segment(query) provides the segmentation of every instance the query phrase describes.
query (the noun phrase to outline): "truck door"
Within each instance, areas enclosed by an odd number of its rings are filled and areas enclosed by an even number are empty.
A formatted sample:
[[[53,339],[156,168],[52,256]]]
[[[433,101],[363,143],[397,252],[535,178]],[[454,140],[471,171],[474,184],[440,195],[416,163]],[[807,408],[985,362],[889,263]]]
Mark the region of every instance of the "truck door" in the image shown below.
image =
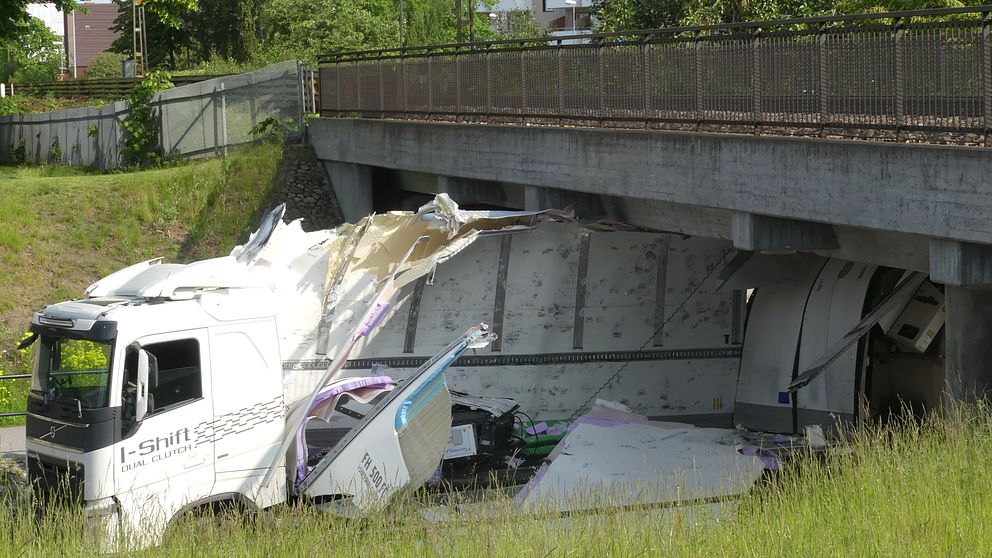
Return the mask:
[[[118,480],[118,492],[127,523],[141,533],[162,531],[173,515],[185,505],[210,495],[214,481],[214,452],[208,336],[205,330],[193,330],[144,337],[138,340],[140,347],[153,357],[154,365],[148,379],[148,412],[140,422],[126,421],[115,457]],[[137,380],[136,369],[136,350],[129,348],[125,358],[122,414],[133,416],[133,403]]]
[[[213,393],[216,493],[243,495],[261,507],[281,500],[286,492],[280,481],[263,488],[260,482],[272,461],[283,437],[284,419],[282,372],[277,343],[278,336],[273,319],[218,326],[210,329],[212,368],[211,382]]]

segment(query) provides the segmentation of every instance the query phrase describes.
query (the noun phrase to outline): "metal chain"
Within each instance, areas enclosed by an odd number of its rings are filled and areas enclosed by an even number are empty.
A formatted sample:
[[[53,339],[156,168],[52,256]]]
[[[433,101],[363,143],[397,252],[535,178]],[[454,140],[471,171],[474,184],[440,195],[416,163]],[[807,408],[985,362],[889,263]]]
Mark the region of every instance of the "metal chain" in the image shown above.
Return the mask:
[[[636,352],[644,351],[650,343],[661,333],[665,326],[669,323],[683,310],[685,306],[691,299],[717,270],[722,268],[726,260],[727,256],[732,250],[728,249],[723,252],[719,261],[706,274],[689,292],[673,311],[654,331],[644,342]],[[632,361],[628,360],[621,364],[608,380],[587,399],[567,420],[574,421],[585,408],[596,399],[599,395],[616,381]]]

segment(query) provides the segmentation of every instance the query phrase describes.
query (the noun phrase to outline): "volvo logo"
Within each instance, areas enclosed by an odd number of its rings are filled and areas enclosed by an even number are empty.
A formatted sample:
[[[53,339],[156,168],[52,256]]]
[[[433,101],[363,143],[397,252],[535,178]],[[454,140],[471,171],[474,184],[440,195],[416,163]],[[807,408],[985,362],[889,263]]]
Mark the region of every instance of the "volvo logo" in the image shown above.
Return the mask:
[[[38,439],[43,439],[47,437],[53,439],[54,441],[55,433],[67,427],[69,425],[64,425],[59,427],[53,426],[50,427],[50,432],[43,435]]]

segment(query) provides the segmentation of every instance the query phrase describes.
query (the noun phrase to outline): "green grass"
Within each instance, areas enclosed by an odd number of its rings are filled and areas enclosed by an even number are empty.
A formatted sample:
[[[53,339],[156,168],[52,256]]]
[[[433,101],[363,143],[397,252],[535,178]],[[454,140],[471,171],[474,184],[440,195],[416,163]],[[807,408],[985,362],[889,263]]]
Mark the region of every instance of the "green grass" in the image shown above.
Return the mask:
[[[518,518],[510,500],[491,501],[487,515],[466,510],[460,522],[449,524],[432,523],[421,518],[421,506],[415,501],[363,520],[347,520],[308,508],[284,506],[259,514],[254,522],[229,521],[219,528],[208,522],[181,522],[164,545],[138,554],[142,556],[349,556],[414,556],[514,557],[575,556],[972,556],[985,555],[992,540],[992,468],[987,464],[992,453],[992,417],[987,406],[958,412],[948,421],[906,422],[889,431],[860,430],[852,441],[823,461],[805,455],[777,478],[762,483],[717,520],[687,508],[666,511],[607,512],[555,520]],[[36,524],[27,517],[11,519],[7,528],[0,528],[0,548],[28,550],[23,554],[84,556],[94,553],[94,547],[79,538],[77,520],[63,514]]]
[[[101,174],[64,167],[0,167],[0,274],[4,279],[0,295],[0,370],[10,374],[27,372],[27,361],[16,356],[13,348],[25,332],[33,313],[49,303],[78,298],[88,284],[122,267],[160,255],[171,261],[191,261],[225,254],[257,226],[264,204],[268,202],[281,150],[277,145],[263,144],[232,152],[232,156],[148,171]],[[8,398],[0,391],[0,412],[22,409],[27,386],[7,383],[15,393]]]

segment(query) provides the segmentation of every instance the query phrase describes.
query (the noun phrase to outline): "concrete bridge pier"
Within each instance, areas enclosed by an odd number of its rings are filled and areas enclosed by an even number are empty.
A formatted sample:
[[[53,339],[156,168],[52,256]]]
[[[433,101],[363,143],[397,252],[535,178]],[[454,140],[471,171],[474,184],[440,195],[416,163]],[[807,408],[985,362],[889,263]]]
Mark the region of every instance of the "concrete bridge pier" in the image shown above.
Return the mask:
[[[946,396],[951,400],[970,402],[992,395],[992,288],[980,289],[947,285],[945,290],[946,304],[945,341],[945,365],[947,389]]]
[[[345,162],[324,160],[323,162],[333,191],[337,199],[341,214],[345,222],[353,223],[373,212],[373,193],[372,170],[371,166]]]
[[[945,363],[947,395],[950,399],[971,402],[992,396],[992,246],[980,244],[940,239],[933,239],[930,244],[931,280],[945,284]]]

